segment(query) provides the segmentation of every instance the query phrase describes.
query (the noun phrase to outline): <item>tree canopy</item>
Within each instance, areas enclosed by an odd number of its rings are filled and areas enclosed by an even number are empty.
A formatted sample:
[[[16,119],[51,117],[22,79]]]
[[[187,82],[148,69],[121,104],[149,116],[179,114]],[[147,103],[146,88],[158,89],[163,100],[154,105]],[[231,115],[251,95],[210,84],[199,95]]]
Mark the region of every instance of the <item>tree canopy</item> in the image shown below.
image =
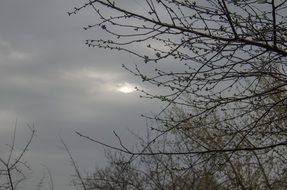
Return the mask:
[[[139,62],[132,67],[122,66],[129,72],[142,79],[142,81],[163,89],[162,93],[158,91],[152,92],[138,89],[144,98],[153,99],[166,103],[161,112],[152,116],[144,116],[155,121],[156,125],[152,127],[153,135],[138,152],[126,148],[119,137],[120,147],[111,147],[78,132],[80,136],[131,156],[127,164],[140,156],[155,156],[178,157],[189,160],[190,167],[185,166],[185,170],[191,170],[195,165],[210,164],[208,171],[230,181],[237,179],[234,187],[257,189],[273,189],[285,179],[286,172],[282,167],[286,162],[287,118],[287,75],[286,71],[287,67],[287,0],[205,0],[201,1],[183,0],[156,0],[134,1],[89,0],[67,14],[71,15],[77,14],[89,8],[96,14],[96,22],[84,27],[85,30],[100,30],[96,39],[90,39],[86,41],[87,46],[127,52],[139,58]],[[256,178],[263,183],[255,187],[247,186],[244,176],[249,175],[249,180],[258,175],[258,171],[262,177]],[[172,146],[167,147],[160,143],[162,138],[168,138]],[[152,71],[145,72],[144,67],[150,67]],[[233,171],[233,175],[227,175],[228,171]],[[161,148],[153,148],[159,143]],[[173,137],[180,140],[172,141]],[[225,166],[230,168],[225,171]]]

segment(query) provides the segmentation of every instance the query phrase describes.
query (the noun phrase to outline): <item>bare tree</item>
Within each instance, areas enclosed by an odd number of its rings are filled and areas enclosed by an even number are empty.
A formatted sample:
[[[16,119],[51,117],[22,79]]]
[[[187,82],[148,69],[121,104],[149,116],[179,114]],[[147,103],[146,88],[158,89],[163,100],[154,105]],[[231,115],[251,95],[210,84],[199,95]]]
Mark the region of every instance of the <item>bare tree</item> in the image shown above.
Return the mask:
[[[286,163],[286,149],[283,145],[260,149],[256,148],[242,151],[240,146],[237,151],[219,151],[234,135],[236,128],[238,124],[234,123],[232,128],[226,128],[226,123],[217,123],[220,115],[214,114],[212,120],[195,120],[187,122],[178,129],[173,129],[170,133],[162,135],[166,126],[158,122],[155,133],[148,134],[146,138],[139,137],[140,146],[136,148],[140,151],[134,152],[126,148],[121,140],[121,147],[113,147],[103,144],[104,146],[119,152],[114,154],[107,154],[108,164],[105,168],[99,168],[90,174],[86,175],[83,179],[86,189],[109,189],[113,190],[118,189],[132,190],[139,189],[166,189],[175,190],[194,189],[198,190],[215,189],[219,190],[234,189],[251,189],[255,190],[268,189],[278,190],[287,188],[287,175],[285,167]],[[176,118],[184,117],[186,113],[182,109],[174,107],[167,116]],[[249,146],[258,142],[256,134],[253,138],[247,138],[242,142],[242,146]],[[99,143],[96,139],[77,133],[82,137],[94,142]],[[199,152],[195,153],[191,150],[201,150],[203,146],[209,153]],[[154,136],[160,135],[162,136],[151,144],[150,143]]]
[[[12,141],[10,145],[8,145],[9,148],[8,153],[3,156],[0,157],[0,190],[5,189],[14,190],[18,189],[18,185],[26,179],[25,170],[30,170],[30,168],[27,163],[23,160],[23,158],[31,144],[33,137],[34,139],[35,131],[34,126],[28,127],[31,131],[31,133],[27,141],[23,146],[23,147],[19,149],[16,145],[16,129],[17,123],[16,123],[13,134]]]
[[[79,133],[83,137],[107,147],[130,155],[130,161],[134,161],[137,157],[156,156],[178,157],[184,159],[188,158],[192,166],[201,164],[208,165],[208,171],[229,183],[228,188],[249,189],[284,189],[286,172],[283,168],[286,163],[287,99],[287,61],[287,0],[204,0],[200,1],[186,0],[155,0],[135,1],[89,0],[67,14],[71,15],[76,14],[89,8],[96,14],[97,22],[84,27],[85,30],[99,29],[98,38],[86,40],[86,44],[90,47],[96,47],[127,52],[140,58],[143,63],[136,64],[133,68],[123,65],[124,68],[136,76],[141,78],[143,82],[159,87],[162,91],[151,92],[138,89],[144,98],[154,99],[167,103],[161,112],[153,116],[144,116],[155,121],[158,126],[152,128],[154,135],[139,151],[133,151],[125,147],[118,136],[120,147],[112,147],[92,138]],[[154,142],[160,142],[164,137],[171,138],[175,135],[183,137],[167,149],[163,146],[159,149],[154,150]],[[261,183],[253,183],[255,178]]]

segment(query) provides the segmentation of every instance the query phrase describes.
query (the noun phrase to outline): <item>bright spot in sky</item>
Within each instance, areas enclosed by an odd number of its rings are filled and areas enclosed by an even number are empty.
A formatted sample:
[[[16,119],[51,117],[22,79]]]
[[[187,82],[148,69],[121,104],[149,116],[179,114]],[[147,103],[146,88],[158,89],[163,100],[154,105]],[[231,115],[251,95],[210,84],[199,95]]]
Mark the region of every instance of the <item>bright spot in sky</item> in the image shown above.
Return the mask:
[[[135,87],[132,85],[126,82],[118,85],[120,86],[117,88],[117,91],[121,92],[126,94],[131,93],[135,91]]]

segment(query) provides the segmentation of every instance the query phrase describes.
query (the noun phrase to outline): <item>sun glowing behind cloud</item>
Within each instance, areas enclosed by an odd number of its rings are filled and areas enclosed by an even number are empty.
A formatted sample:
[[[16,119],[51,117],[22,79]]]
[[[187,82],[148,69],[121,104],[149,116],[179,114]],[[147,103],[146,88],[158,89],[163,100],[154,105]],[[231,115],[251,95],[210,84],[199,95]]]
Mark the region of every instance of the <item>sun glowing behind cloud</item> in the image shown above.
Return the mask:
[[[68,71],[64,72],[61,76],[63,80],[68,80],[71,85],[76,86],[80,86],[83,91],[83,92],[87,92],[89,94],[97,94],[102,93],[106,95],[112,95],[116,92],[125,94],[129,94],[135,92],[136,90],[135,86],[139,87],[137,84],[133,83],[129,83],[122,79],[122,75],[116,72],[109,72],[86,68],[81,68],[77,70]]]
[[[118,86],[117,91],[121,92],[126,94],[131,93],[135,91],[135,87],[132,85],[126,82],[124,83],[119,84],[119,88]]]

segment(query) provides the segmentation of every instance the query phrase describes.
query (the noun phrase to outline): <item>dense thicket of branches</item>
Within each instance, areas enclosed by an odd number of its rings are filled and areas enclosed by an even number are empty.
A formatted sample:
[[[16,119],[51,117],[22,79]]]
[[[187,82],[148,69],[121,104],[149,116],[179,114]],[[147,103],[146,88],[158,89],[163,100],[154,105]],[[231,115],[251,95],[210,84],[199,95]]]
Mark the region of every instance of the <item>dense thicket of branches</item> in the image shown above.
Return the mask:
[[[162,94],[148,92],[138,89],[143,93],[143,97],[166,102],[166,106],[161,113],[150,118],[155,120],[158,126],[153,128],[154,135],[139,152],[131,151],[121,144],[121,148],[111,147],[132,156],[131,161],[139,155],[143,156],[148,155],[152,156],[161,155],[172,157],[188,158],[192,168],[200,163],[210,163],[210,171],[220,171],[229,164],[232,170],[236,171],[237,164],[231,160],[246,161],[238,166],[244,171],[250,172],[247,168],[252,168],[260,173],[263,187],[258,185],[257,189],[273,189],[287,175],[282,166],[286,164],[287,116],[287,72],[287,0],[204,0],[200,1],[184,0],[155,0],[133,1],[90,0],[68,14],[76,14],[91,7],[96,15],[97,22],[83,28],[87,30],[99,29],[105,32],[96,39],[90,39],[85,42],[88,46],[128,52],[142,59],[142,64],[136,64],[134,68],[123,67],[136,76],[140,77],[144,81],[165,90]],[[182,137],[167,149],[163,146],[159,149],[153,150],[154,142],[158,142],[165,136],[172,139],[174,135]],[[227,178],[223,171],[220,175],[225,175],[224,180],[241,179],[241,172],[234,172],[234,176]],[[237,187],[247,189],[246,185],[238,181]],[[152,72],[144,72],[146,67],[153,68]],[[139,6],[129,7],[134,4]]]
[[[244,139],[240,138],[236,139],[242,141],[242,146],[238,146],[236,150],[225,148],[227,139],[231,139],[234,135],[226,125],[226,123],[219,123],[215,124],[221,116],[217,114],[213,114],[211,121],[205,119],[188,121],[179,128],[173,129],[163,135],[163,131],[166,131],[166,126],[162,125],[160,121],[156,128],[157,133],[149,133],[146,138],[139,138],[140,146],[136,148],[140,151],[136,153],[129,150],[120,142],[122,149],[113,148],[121,152],[121,154],[115,156],[108,154],[108,163],[107,167],[98,169],[93,173],[87,175],[81,179],[77,176],[76,181],[80,181],[85,183],[87,189],[101,190],[108,189],[114,190],[119,189],[127,190],[146,189],[168,189],[172,190],[193,189],[201,190],[206,189],[216,189],[220,190],[235,189],[250,189],[254,190],[269,189],[278,190],[287,188],[286,157],[286,144],[282,143],[272,144],[268,147],[264,147],[260,150],[261,144],[257,147],[253,146],[261,140],[256,139],[264,135],[256,130],[254,136]],[[177,118],[185,117],[186,111],[175,107],[165,116]],[[247,120],[239,124],[231,122],[228,123],[232,128],[244,126],[249,121]],[[93,138],[79,134],[83,137],[95,142],[100,143]],[[286,126],[287,120],[281,122],[282,126]]]

